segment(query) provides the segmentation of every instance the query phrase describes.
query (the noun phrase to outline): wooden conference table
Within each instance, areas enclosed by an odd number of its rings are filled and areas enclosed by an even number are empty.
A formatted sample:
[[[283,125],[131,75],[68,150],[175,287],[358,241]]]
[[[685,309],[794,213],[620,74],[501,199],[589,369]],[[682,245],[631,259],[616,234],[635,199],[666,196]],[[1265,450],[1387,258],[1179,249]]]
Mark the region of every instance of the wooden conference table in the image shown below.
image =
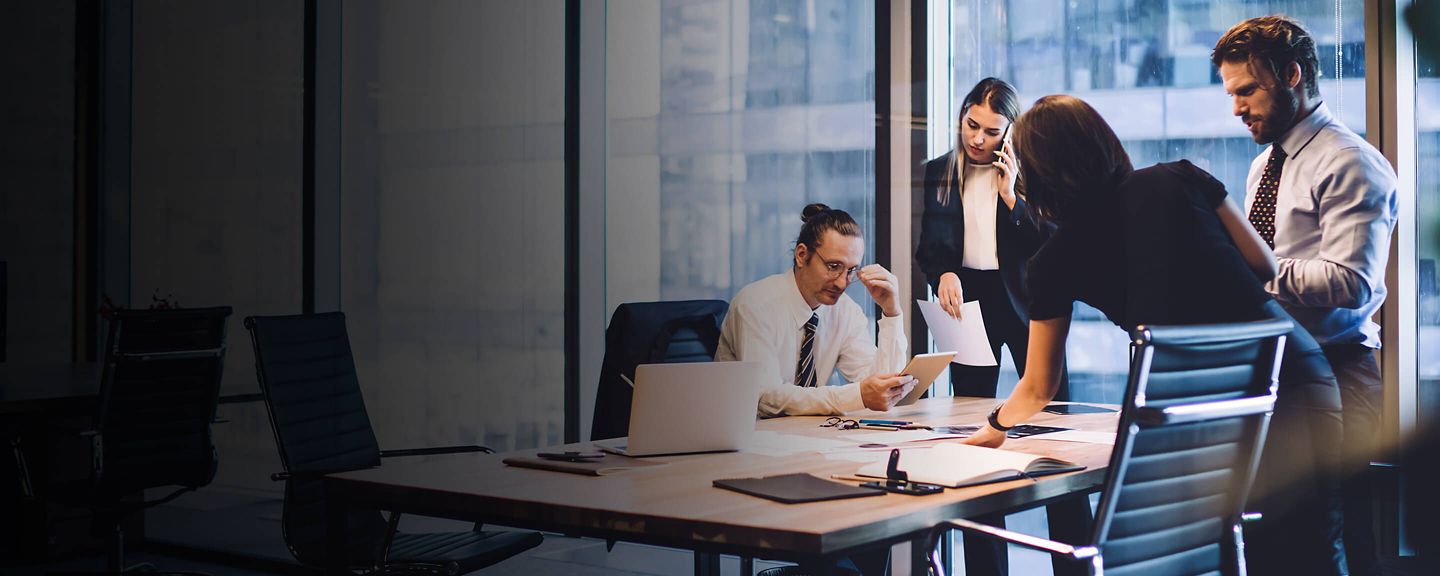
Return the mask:
[[[824,573],[840,557],[905,541],[922,542],[927,529],[942,519],[1015,511],[1094,491],[1101,485],[1111,450],[1111,445],[1047,440],[1040,436],[1006,441],[1006,449],[1053,456],[1086,465],[1088,469],[1074,473],[971,487],[925,496],[899,495],[788,505],[713,487],[712,480],[805,472],[821,476],[855,473],[861,463],[829,459],[815,451],[780,458],[747,452],[661,457],[670,465],[630,470],[600,477],[509,467],[500,462],[507,455],[533,454],[536,450],[494,455],[469,454],[434,457],[421,461],[394,460],[379,468],[327,475],[329,545],[334,551],[346,541],[344,514],[354,508],[372,508],[692,550],[697,553],[697,574],[718,572],[718,553],[798,562]],[[938,398],[870,415],[936,425],[981,423],[997,400],[974,398]],[[855,432],[819,427],[825,417],[790,417],[759,421],[757,430],[831,438]],[[1118,413],[1061,416],[1042,413],[1027,422],[1096,431],[1115,431]],[[912,567],[923,557],[925,546],[912,546]],[[589,450],[588,442],[563,448]],[[333,566],[330,573],[345,574],[345,566]]]

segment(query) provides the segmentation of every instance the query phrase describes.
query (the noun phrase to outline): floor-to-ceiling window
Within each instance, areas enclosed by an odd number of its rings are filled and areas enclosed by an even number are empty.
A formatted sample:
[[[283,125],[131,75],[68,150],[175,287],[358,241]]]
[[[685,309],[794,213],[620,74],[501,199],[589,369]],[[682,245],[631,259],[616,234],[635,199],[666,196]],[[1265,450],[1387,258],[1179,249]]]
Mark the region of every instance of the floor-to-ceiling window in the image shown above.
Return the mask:
[[[1440,41],[1433,30],[1419,30],[1415,35],[1421,50],[1416,62],[1415,109],[1415,127],[1417,134],[1417,234],[1414,245],[1416,253],[1416,305],[1418,330],[1416,356],[1418,366],[1417,383],[1417,426],[1426,427],[1440,424],[1440,342],[1440,290],[1437,286],[1437,263],[1440,259],[1440,63],[1433,56],[1440,53]]]
[[[340,235],[340,308],[347,314],[358,373],[380,446],[426,446],[474,443],[505,450],[557,444],[563,440],[564,340],[564,133],[565,13],[563,1],[417,1],[367,0],[343,3]]]
[[[704,298],[729,299],[745,284],[788,269],[803,206],[816,201],[850,212],[866,230],[866,262],[874,262],[875,136],[874,2],[846,0],[619,0],[607,3],[606,45],[605,316],[622,302]],[[871,301],[863,289],[853,288],[848,293],[870,313]]]
[[[981,78],[995,75],[1016,85],[1023,109],[1042,96],[1055,93],[1076,95],[1093,105],[1116,131],[1136,167],[1186,158],[1224,182],[1236,204],[1243,203],[1245,179],[1252,160],[1262,151],[1236,117],[1209,56],[1214,44],[1230,26],[1254,16],[1282,13],[1298,19],[1314,36],[1319,54],[1322,98],[1343,123],[1363,135],[1366,129],[1364,3],[1327,0],[1012,0],[989,2],[964,0],[932,0],[927,3],[927,157],[937,157],[954,147],[960,99]],[[1077,302],[1067,352],[1072,400],[1119,403],[1128,367],[1127,335],[1092,307]],[[1011,552],[1012,571],[1047,573],[1050,561],[1042,555],[1016,549]],[[1008,353],[1003,353],[999,395],[1006,396],[1018,378]],[[1012,518],[1012,528],[1043,533],[1045,520],[1034,513]]]
[[[253,355],[243,320],[246,316],[299,313],[302,301],[302,248],[304,11],[301,6],[282,0],[200,3],[171,0],[145,0],[132,3],[130,170],[129,195],[122,212],[105,214],[106,222],[126,222],[130,231],[127,246],[111,245],[108,255],[123,256],[111,264],[128,280],[128,300],[121,294],[102,294],[112,306],[140,309],[166,305],[184,307],[231,306],[221,394],[228,399],[258,394]],[[265,406],[253,396],[247,401],[222,403],[216,413],[225,421],[212,427],[220,464],[213,482],[203,490],[146,512],[146,538],[158,542],[282,557],[286,554],[270,519],[283,486],[268,477],[281,469]]]
[[[1252,159],[1264,149],[1251,140],[1243,124],[1231,115],[1231,104],[1210,61],[1210,50],[1226,29],[1248,17],[1280,13],[1296,18],[1313,34],[1319,53],[1322,97],[1335,115],[1356,132],[1365,133],[1364,3],[1323,0],[1202,1],[1196,0],[1017,0],[978,3],[969,0],[933,0],[929,6],[929,157],[936,157],[953,147],[959,100],[981,77],[997,76],[1015,84],[1024,107],[1046,94],[1067,93],[1081,97],[1095,107],[1119,134],[1136,168],[1186,158],[1224,182],[1236,203],[1243,202],[1245,178]],[[1119,402],[1128,363],[1125,334],[1095,310],[1077,303],[1067,357],[1074,400]],[[1017,379],[1007,353],[1003,354],[1002,395]]]

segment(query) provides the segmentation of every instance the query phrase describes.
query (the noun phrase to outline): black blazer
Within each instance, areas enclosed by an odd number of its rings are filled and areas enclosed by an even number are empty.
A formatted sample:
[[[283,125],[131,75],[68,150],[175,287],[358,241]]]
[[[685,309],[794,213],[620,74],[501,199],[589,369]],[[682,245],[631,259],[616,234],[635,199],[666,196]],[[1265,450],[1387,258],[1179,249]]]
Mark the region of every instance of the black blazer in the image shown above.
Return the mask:
[[[948,159],[946,154],[925,163],[923,189],[924,207],[919,245],[915,256],[917,264],[926,275],[931,288],[937,291],[940,278],[946,271],[958,273],[961,267],[965,235],[963,205],[960,195],[959,178],[953,178],[948,204],[942,206],[937,199],[936,191],[942,182]],[[1043,241],[1041,233],[1030,217],[1023,199],[1017,198],[1014,211],[1007,207],[1004,201],[997,201],[996,220],[997,246],[999,269],[1010,300],[1019,318],[1027,322],[1029,317],[1026,311],[1028,300],[1025,281],[1025,269],[1027,261],[1036,252]]]

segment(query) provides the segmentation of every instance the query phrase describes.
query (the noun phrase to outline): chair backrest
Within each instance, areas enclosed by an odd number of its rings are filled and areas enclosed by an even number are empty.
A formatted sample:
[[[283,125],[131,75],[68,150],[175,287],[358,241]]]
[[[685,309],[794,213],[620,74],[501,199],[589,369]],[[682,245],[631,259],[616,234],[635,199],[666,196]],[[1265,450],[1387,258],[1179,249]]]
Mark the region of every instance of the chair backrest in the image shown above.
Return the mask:
[[[651,363],[704,362],[713,360],[718,345],[720,328],[729,304],[719,300],[693,300],[686,301],[626,303],[617,307],[606,330],[606,347],[593,415],[591,439],[597,440],[626,436],[628,431],[632,391],[627,379],[633,383],[636,365]]]
[[[1216,325],[1139,327],[1131,332],[1134,353],[1117,438],[1091,541],[1102,551],[1106,576],[1134,574],[1195,574],[1225,571],[1223,567],[1235,562],[1236,527],[1254,476],[1274,403],[1285,336],[1294,328],[1288,319],[1257,322]]]
[[[7,348],[8,318],[8,281],[7,262],[0,260],[0,363],[6,362]]]
[[[211,430],[218,401],[226,345],[225,326],[231,310],[228,306],[202,309],[119,311],[111,319],[95,422],[94,482],[97,493],[107,498],[132,494],[147,488],[173,486],[194,489],[211,483],[218,465]]]
[[[292,553],[303,565],[319,566],[325,563],[325,496],[321,479],[324,474],[380,466],[380,453],[360,389],[343,312],[308,315],[248,317],[245,322],[254,350],[257,378],[265,400],[282,464],[290,476],[286,485],[283,518],[284,537]],[[384,521],[376,511],[361,511],[351,516],[353,543],[363,542],[356,553],[363,564],[385,531]]]

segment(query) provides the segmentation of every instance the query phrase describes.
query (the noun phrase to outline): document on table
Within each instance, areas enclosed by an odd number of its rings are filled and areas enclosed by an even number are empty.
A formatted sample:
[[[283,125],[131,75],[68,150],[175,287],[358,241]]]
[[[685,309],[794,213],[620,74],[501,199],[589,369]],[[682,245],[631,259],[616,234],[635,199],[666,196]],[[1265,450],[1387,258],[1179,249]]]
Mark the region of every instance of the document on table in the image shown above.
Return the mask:
[[[978,301],[965,302],[961,307],[961,319],[957,321],[942,309],[939,303],[926,300],[917,300],[921,312],[935,340],[937,351],[956,351],[956,356],[952,359],[952,363],[975,366],[994,366],[998,363],[991,351],[980,307]]]
[[[928,442],[907,442],[893,448],[867,448],[833,449],[829,451],[821,452],[827,461],[844,462],[860,462],[860,464],[875,464],[880,461],[882,465],[890,458],[890,449],[898,449],[907,453],[912,452],[926,452],[938,445]],[[884,479],[884,474],[879,476]]]
[[[858,446],[850,446],[864,448],[870,447],[879,448],[898,447],[897,444],[947,439],[964,438],[970,434],[960,434],[919,429],[921,430],[905,430],[848,434],[847,438],[857,442]]]
[[[821,452],[841,448],[856,448],[856,442],[792,434],[783,434],[772,431],[756,431],[744,452],[777,457],[782,457],[809,452]]]
[[[1047,434],[1038,438],[1050,440],[1102,444],[1114,445],[1116,438],[1116,432],[1072,430],[1065,430],[1063,431]]]

